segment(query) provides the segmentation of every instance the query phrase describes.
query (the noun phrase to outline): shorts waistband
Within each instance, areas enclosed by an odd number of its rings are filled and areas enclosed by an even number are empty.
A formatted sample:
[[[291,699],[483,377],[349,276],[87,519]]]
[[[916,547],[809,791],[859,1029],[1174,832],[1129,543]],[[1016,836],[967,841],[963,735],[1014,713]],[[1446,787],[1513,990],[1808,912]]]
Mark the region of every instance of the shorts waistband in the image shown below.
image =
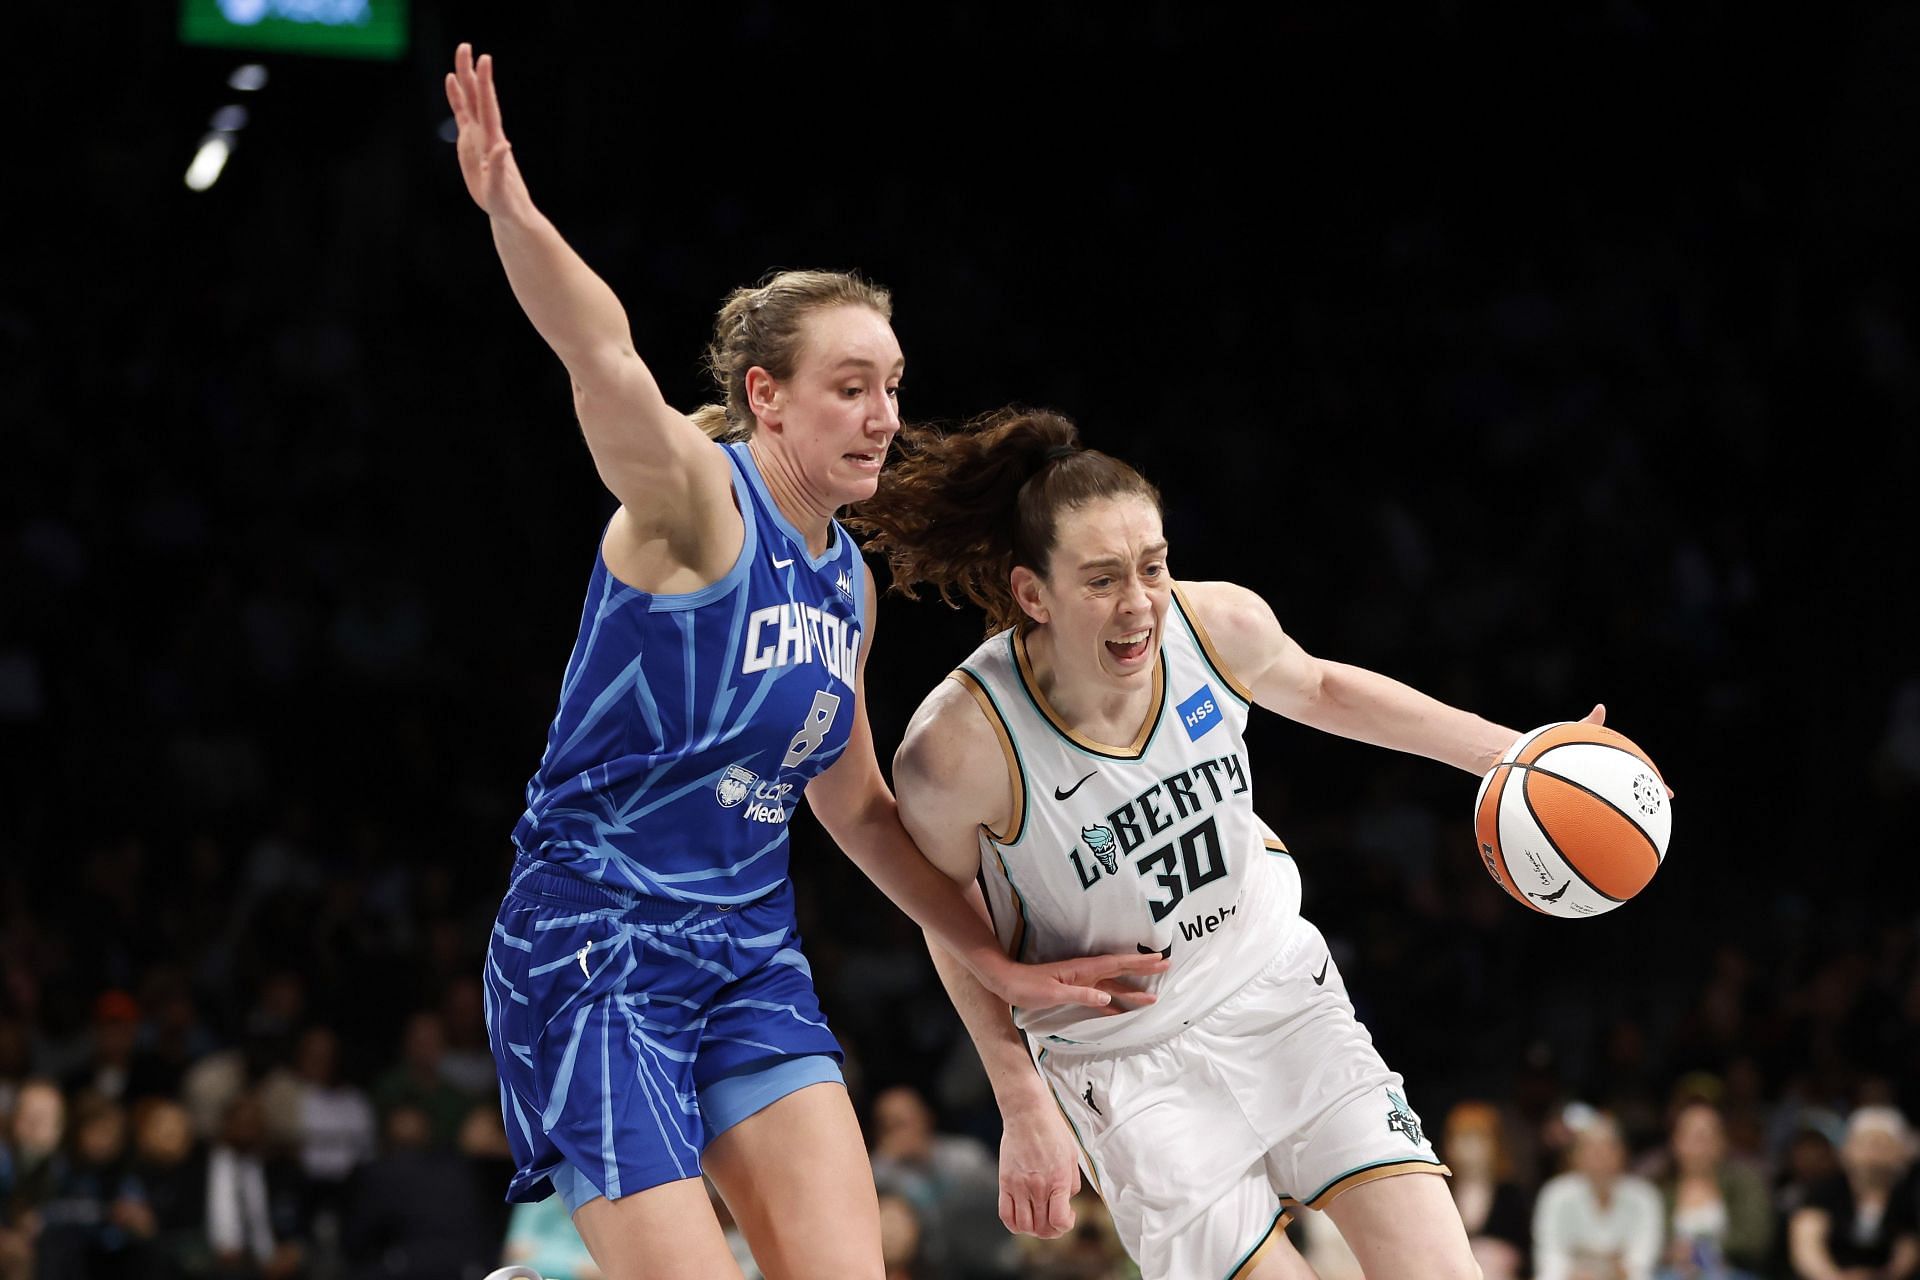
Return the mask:
[[[1258,969],[1236,988],[1205,1009],[1195,1012],[1192,1017],[1155,1035],[1118,1045],[1101,1042],[1083,1043],[1046,1042],[1044,1038],[1035,1040],[1036,1058],[1069,1060],[1077,1065],[1120,1057],[1160,1046],[1187,1034],[1192,1028],[1243,996],[1254,985],[1296,962],[1302,951],[1310,942],[1323,937],[1316,927],[1302,917],[1296,916],[1287,922],[1286,932],[1273,952]]]
[[[642,894],[632,889],[590,880],[561,866],[523,853],[516,855],[508,893],[531,898],[553,905],[586,909],[614,909],[639,921],[662,923],[722,916],[762,904],[787,887],[784,883],[757,897],[740,903],[716,903],[676,900]]]

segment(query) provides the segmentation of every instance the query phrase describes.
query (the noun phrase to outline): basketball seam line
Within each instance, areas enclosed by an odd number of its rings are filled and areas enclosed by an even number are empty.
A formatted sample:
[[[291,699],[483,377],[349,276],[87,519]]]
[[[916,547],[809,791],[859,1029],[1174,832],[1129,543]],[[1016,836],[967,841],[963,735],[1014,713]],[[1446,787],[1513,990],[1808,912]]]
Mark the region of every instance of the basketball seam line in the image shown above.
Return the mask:
[[[1659,848],[1643,827],[1609,798],[1576,780],[1539,766],[1508,763],[1503,767],[1541,772],[1544,776],[1561,782],[1583,792],[1627,819],[1629,823],[1648,845],[1656,860],[1656,871],[1663,860]]]
[[[1490,795],[1486,798],[1492,801],[1493,820],[1493,833],[1500,859],[1506,873],[1506,880],[1501,887],[1523,906],[1538,913],[1551,916],[1555,914],[1525,896],[1518,887],[1519,879],[1512,866],[1507,861],[1500,829],[1499,812],[1508,778],[1504,776],[1490,784]]]
[[[1619,904],[1629,900],[1603,892],[1587,878],[1559,846],[1538,814],[1524,785],[1521,789],[1522,800],[1541,834],[1572,875],[1592,891],[1607,900]],[[1509,763],[1503,767],[1542,772],[1543,776],[1555,779],[1584,792],[1609,808],[1619,812],[1611,801],[1579,783],[1544,769],[1538,769],[1534,766]],[[1662,860],[1656,847],[1639,825],[1628,818],[1629,822],[1653,850],[1656,860],[1656,873]]]

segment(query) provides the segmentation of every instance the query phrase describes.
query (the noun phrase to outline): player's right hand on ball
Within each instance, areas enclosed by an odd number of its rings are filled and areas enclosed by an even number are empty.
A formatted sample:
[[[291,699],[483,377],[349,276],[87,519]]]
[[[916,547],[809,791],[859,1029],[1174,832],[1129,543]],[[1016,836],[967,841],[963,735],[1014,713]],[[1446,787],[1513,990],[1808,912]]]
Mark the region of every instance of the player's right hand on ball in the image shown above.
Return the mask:
[[[1000,1218],[1010,1231],[1045,1238],[1056,1238],[1073,1228],[1075,1216],[1071,1201],[1080,1183],[1074,1139],[1057,1107],[1050,1105],[1005,1118],[1000,1151]]]
[[[1134,980],[1166,971],[1169,962],[1157,953],[1128,955],[1116,954],[1034,964],[1008,963],[1000,971],[982,982],[1010,1005],[1028,1009],[1042,1009],[1071,1004],[1090,1006],[1106,1013],[1124,1013],[1154,1003],[1158,997],[1139,988]]]
[[[504,133],[490,55],[481,55],[476,64],[470,44],[464,42],[457,46],[454,71],[446,75],[445,88],[458,130],[457,151],[463,177],[470,195],[483,210],[495,217],[517,214],[531,208],[531,202]]]

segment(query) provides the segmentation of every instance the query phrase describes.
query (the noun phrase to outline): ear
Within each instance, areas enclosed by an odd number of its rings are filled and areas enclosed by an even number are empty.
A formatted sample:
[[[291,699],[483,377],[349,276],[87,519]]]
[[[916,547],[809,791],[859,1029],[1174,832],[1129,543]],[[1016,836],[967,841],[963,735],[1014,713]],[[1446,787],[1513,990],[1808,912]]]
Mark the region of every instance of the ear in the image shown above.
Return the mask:
[[[747,371],[745,383],[749,408],[762,426],[778,427],[785,399],[783,386],[765,369],[756,365]]]
[[[1015,601],[1024,612],[1038,624],[1047,624],[1050,620],[1050,611],[1045,602],[1045,583],[1038,574],[1023,566],[1015,566],[1011,573],[1011,587]]]

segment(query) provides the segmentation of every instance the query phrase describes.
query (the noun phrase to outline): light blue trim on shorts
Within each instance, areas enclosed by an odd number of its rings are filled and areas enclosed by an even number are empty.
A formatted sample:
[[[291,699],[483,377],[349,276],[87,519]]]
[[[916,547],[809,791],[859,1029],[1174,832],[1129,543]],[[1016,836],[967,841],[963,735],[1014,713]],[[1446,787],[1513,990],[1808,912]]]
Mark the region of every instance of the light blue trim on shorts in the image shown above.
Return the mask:
[[[839,1064],[830,1055],[816,1054],[780,1059],[767,1066],[752,1068],[717,1081],[700,1092],[699,1101],[709,1140],[798,1089],[819,1083],[845,1084]],[[547,1175],[571,1216],[583,1205],[605,1194],[602,1188],[571,1161],[563,1161]]]
[[[699,1091],[699,1102],[709,1140],[784,1097],[805,1087],[819,1083],[845,1083],[839,1063],[824,1053],[780,1059],[763,1068],[751,1069],[719,1080]]]
[[[584,1204],[603,1195],[601,1188],[592,1182],[587,1175],[569,1161],[563,1161],[547,1175],[571,1217]]]

